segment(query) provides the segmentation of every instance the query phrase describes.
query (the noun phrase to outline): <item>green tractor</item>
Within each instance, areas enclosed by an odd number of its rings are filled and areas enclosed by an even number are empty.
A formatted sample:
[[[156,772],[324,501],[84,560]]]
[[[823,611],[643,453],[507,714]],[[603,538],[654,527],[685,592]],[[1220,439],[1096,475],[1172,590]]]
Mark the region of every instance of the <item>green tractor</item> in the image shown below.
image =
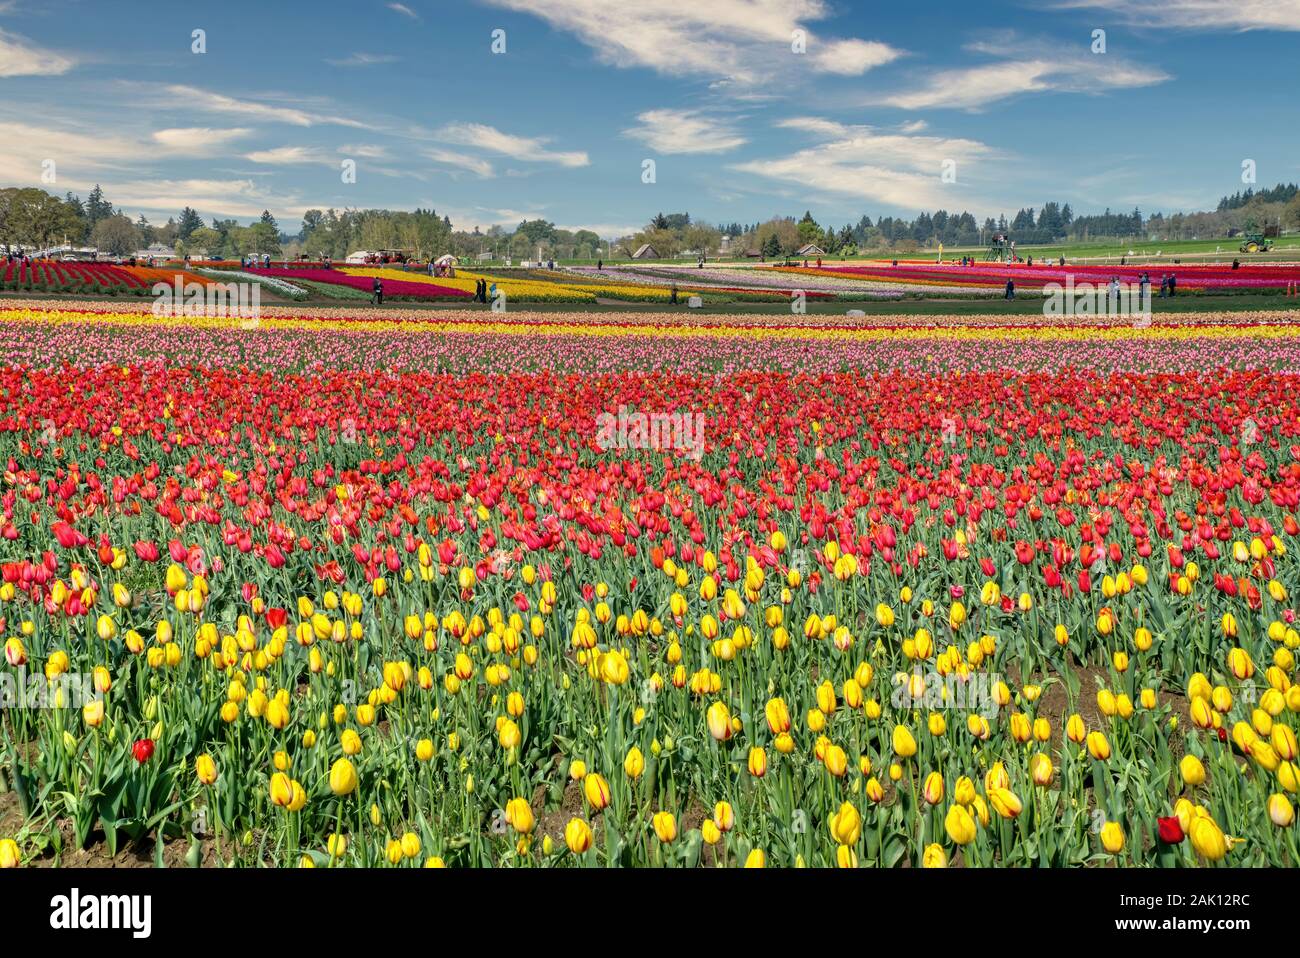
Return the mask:
[[[1239,248],[1240,252],[1246,253],[1269,252],[1273,247],[1273,241],[1279,236],[1279,226],[1267,226],[1261,231],[1249,231],[1244,234],[1243,241]]]

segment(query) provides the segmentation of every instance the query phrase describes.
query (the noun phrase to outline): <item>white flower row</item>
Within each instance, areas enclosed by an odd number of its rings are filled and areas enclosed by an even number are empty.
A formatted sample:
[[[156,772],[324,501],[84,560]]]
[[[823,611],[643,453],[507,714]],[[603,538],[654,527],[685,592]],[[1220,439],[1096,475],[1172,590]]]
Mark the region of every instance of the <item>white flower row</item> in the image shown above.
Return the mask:
[[[308,295],[307,291],[282,279],[233,270],[196,269],[195,271],[203,275],[218,279],[237,280],[262,283],[268,286],[277,292],[294,299],[305,299]]]

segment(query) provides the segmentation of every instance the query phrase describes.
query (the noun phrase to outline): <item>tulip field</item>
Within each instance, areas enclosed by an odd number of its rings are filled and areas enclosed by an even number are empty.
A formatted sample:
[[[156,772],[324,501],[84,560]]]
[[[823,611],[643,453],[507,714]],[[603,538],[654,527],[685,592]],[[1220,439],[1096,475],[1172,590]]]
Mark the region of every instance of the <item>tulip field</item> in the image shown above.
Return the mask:
[[[1300,318],[1293,312],[1183,313],[1145,325],[1092,317],[1057,325],[1037,317],[531,312],[269,305],[257,321],[159,318],[129,297],[111,301],[0,300],[0,778],[0,869],[81,861],[288,867],[1296,867],[1299,863],[1300,623]],[[549,285],[580,303],[621,280],[582,273]],[[472,279],[402,279],[464,298]],[[851,270],[822,270],[828,297]]]

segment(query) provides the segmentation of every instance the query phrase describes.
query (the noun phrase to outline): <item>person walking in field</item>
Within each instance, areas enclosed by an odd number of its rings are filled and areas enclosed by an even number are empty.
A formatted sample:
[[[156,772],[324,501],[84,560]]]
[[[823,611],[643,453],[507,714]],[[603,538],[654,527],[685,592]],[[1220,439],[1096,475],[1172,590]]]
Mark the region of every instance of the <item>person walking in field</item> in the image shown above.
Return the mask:
[[[381,279],[375,276],[372,287],[372,296],[370,302],[375,305],[382,305],[383,299],[383,287]]]
[[[1005,289],[1004,300],[1014,300],[1015,296],[1014,288],[1014,283],[1012,279],[1008,278]]]
[[[1176,294],[1176,275],[1172,273],[1169,276],[1169,295],[1172,299]]]

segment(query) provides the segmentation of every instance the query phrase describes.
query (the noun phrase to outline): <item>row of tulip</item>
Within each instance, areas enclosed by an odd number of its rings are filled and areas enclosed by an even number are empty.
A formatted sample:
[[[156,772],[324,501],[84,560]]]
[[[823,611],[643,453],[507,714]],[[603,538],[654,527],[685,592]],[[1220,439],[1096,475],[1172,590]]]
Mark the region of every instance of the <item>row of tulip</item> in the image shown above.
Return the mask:
[[[1229,264],[1206,264],[1147,266],[1065,265],[1045,261],[1032,266],[1022,263],[980,263],[964,266],[957,263],[909,262],[846,266],[800,267],[771,267],[773,273],[836,277],[880,282],[964,287],[1003,286],[1009,279],[1019,286],[1038,288],[1048,284],[1085,283],[1103,286],[1116,277],[1123,283],[1137,284],[1145,274],[1158,289],[1162,275],[1173,274],[1179,287],[1189,290],[1286,290],[1300,283],[1300,264],[1286,264],[1246,266],[1235,269]]]
[[[407,352],[406,361],[342,367],[347,318],[270,316],[256,330],[218,321],[166,326],[116,311],[28,311],[0,322],[0,333],[40,338],[41,361],[0,366],[0,605],[5,783],[24,808],[24,825],[0,839],[0,865],[49,858],[64,822],[74,843],[182,842],[193,861],[312,866],[863,865],[1300,865],[1295,814],[1300,687],[1295,681],[1300,422],[1292,409],[1300,374],[1265,365],[1210,369],[1196,351],[1205,342],[1295,344],[1296,329],[1208,321],[1199,329],[952,327],[956,351],[1003,348],[1016,337],[1045,364],[1078,341],[1116,352],[1139,343],[1150,363],[1182,364],[1179,372],[1020,368],[883,374],[845,367],[790,372],[750,363],[749,343],[799,356],[813,343],[929,349],[935,332],[885,326],[792,328],[756,318],[726,326],[622,320],[590,328],[528,316],[476,332],[447,320],[353,324]],[[422,334],[482,368],[432,372],[413,338]],[[101,361],[99,336],[137,346],[146,335],[159,351]],[[557,346],[584,342],[605,359],[598,374]],[[667,352],[659,372],[638,372],[636,350]],[[739,365],[693,368],[691,354],[731,354]],[[518,364],[526,351],[552,357],[537,373]],[[314,337],[316,359],[292,351]]]

